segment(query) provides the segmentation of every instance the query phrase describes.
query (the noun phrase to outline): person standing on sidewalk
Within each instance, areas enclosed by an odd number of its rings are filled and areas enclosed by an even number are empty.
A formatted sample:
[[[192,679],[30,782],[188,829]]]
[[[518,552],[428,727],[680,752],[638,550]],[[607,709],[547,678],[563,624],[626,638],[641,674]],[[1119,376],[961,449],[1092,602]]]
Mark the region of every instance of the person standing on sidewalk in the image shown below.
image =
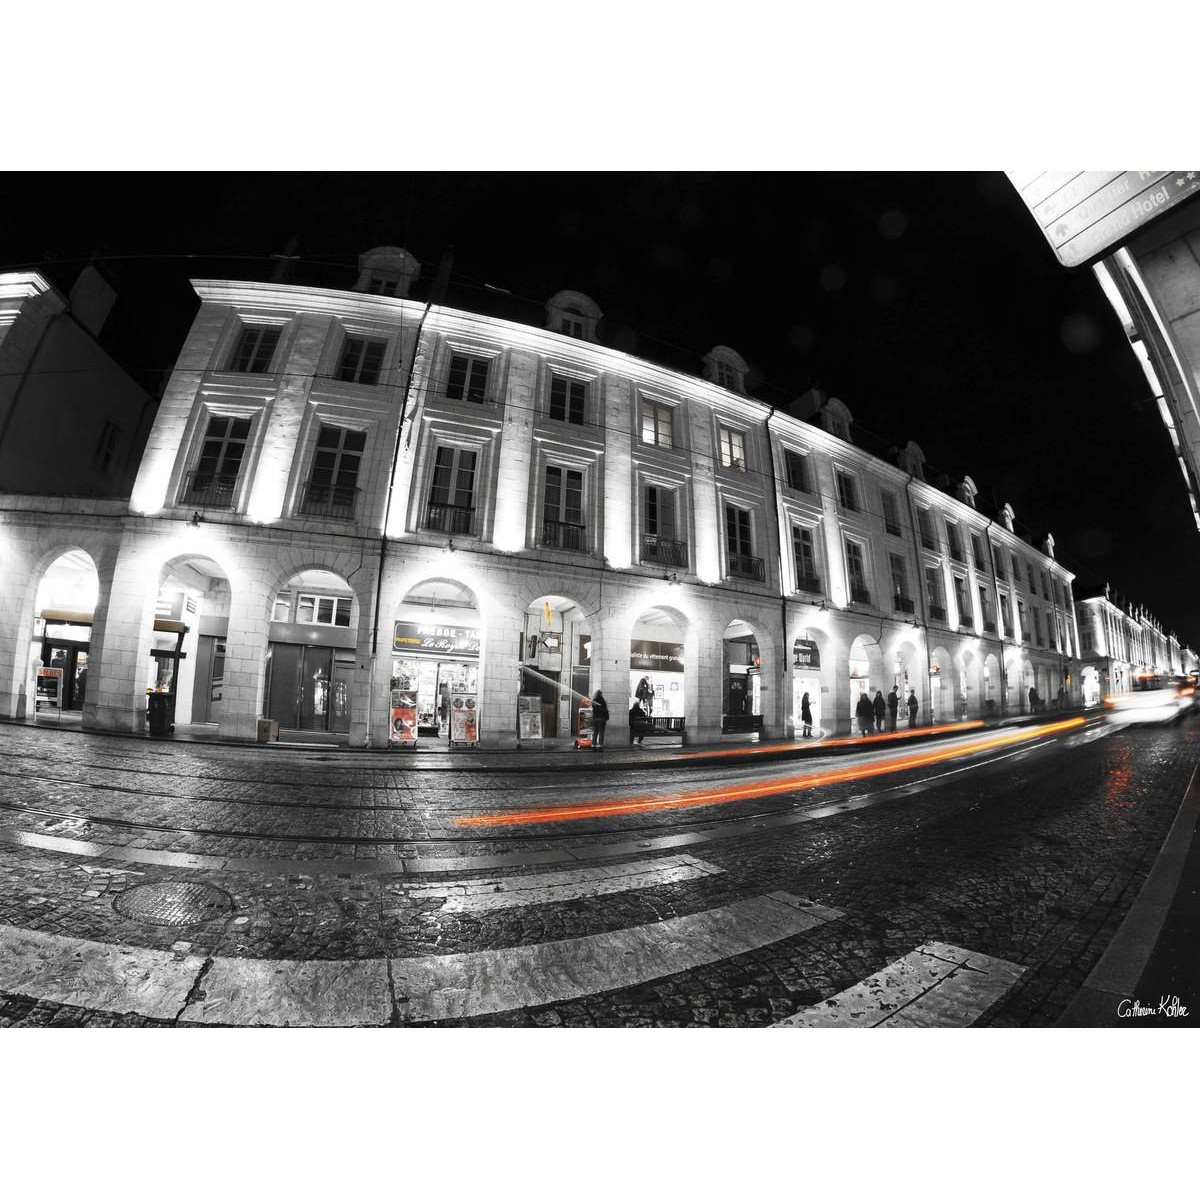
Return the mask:
[[[636,744],[641,745],[648,723],[648,719],[640,701],[636,699],[629,711],[630,745]]]
[[[897,725],[897,718],[899,702],[898,689],[898,685],[894,685],[887,698],[888,724],[888,731],[895,733]]]
[[[609,717],[609,709],[601,691],[598,689],[592,699],[593,751],[600,751],[603,747],[605,730]]]
[[[908,715],[908,726],[910,729],[915,727],[917,714],[919,707],[919,702],[916,697],[915,693],[915,689],[910,689],[910,694],[907,701]]]
[[[881,689],[877,689],[876,696],[873,703],[873,712],[876,732],[883,732],[884,724],[884,720],[886,713],[886,703]]]
[[[807,738],[812,736],[812,730],[813,720],[809,692],[803,694],[801,705],[801,718],[803,729],[802,736]]]
[[[864,691],[861,695],[855,709],[861,737],[869,734],[873,725],[874,715],[873,705],[868,694]]]

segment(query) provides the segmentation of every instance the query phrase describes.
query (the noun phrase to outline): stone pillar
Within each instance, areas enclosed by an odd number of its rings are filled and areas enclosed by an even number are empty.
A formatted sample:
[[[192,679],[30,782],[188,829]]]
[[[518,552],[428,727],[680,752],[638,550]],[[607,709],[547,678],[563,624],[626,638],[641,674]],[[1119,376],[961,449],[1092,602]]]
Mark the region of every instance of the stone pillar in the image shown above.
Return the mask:
[[[511,748],[517,745],[517,698],[520,682],[520,662],[521,614],[500,602],[486,605],[481,614],[483,659],[481,663],[479,695],[480,708],[479,729],[480,745],[490,748]]]
[[[257,735],[257,723],[262,711],[271,596],[270,585],[256,576],[231,582],[231,598],[228,636],[226,640],[225,674],[219,736],[222,740],[243,741],[254,740]]]
[[[603,516],[603,553],[612,567],[620,569],[629,567],[634,559],[632,547],[632,510],[633,470],[630,443],[630,430],[635,440],[639,436],[632,411],[631,383],[605,375],[603,395],[597,397],[605,424],[604,484],[601,509]]]
[[[686,728],[685,743],[692,744],[719,741],[722,735],[722,719],[724,684],[722,677],[723,640],[726,621],[698,617],[690,622],[685,639],[685,659],[687,678]]]

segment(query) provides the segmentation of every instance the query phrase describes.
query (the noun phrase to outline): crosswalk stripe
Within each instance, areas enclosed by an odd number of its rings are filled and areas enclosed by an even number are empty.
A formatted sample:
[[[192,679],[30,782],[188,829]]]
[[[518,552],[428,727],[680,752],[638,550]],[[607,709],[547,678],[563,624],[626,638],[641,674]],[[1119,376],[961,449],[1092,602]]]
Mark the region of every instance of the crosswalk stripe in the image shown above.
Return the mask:
[[[969,1027],[1016,984],[1026,969],[1005,960],[939,942],[928,942],[852,987],[777,1023],[775,1027],[833,1028],[838,1027]]]
[[[394,887],[397,893],[413,900],[443,898],[443,912],[483,912],[513,907],[549,903],[642,889],[701,878],[722,872],[720,868],[689,855],[677,855],[654,859],[643,859],[618,865],[581,868],[569,871],[462,879],[448,882],[405,882]]]

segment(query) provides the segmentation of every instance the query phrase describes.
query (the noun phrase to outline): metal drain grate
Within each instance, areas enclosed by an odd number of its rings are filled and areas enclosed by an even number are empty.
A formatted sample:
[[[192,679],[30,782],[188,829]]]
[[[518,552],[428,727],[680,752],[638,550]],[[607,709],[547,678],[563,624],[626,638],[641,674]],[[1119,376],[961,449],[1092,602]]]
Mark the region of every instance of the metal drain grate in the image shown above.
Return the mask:
[[[168,882],[136,885],[116,897],[113,902],[114,909],[124,917],[147,924],[165,926],[185,926],[197,924],[226,915],[234,910],[232,897],[221,889],[205,884]]]

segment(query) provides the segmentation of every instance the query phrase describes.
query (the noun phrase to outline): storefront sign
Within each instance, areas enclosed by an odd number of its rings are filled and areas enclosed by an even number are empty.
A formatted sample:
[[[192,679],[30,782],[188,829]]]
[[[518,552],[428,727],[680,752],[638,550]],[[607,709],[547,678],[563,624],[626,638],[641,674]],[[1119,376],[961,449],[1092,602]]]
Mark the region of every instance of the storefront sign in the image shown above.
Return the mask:
[[[449,741],[472,744],[478,741],[478,712],[476,696],[471,694],[455,694],[451,700]]]
[[[451,625],[395,621],[393,647],[394,651],[437,654],[451,654],[467,656],[478,656],[480,648],[479,630]]]
[[[797,638],[794,642],[793,648],[794,660],[794,667],[819,670],[821,665],[819,648],[813,640]]]
[[[633,639],[630,645],[630,670],[637,671],[684,672],[684,648],[682,644],[664,643],[653,641]]]
[[[591,635],[580,634],[578,637],[578,647],[577,664],[581,666],[586,666],[590,665],[591,646]]]

